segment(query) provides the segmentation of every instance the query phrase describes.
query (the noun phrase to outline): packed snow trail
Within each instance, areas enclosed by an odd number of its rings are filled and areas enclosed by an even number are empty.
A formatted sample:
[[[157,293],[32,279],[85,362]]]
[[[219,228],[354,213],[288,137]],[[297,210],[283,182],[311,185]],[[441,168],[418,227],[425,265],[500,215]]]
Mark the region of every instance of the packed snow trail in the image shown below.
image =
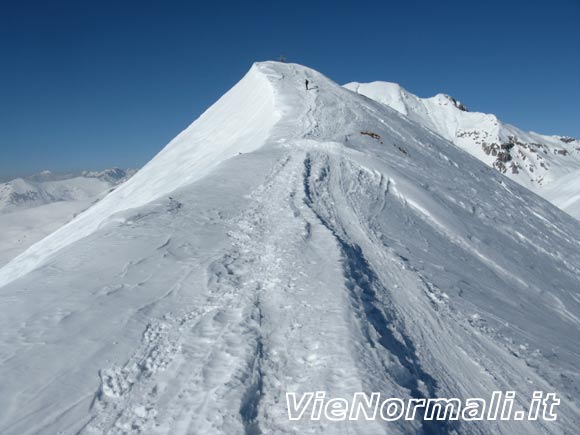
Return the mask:
[[[573,433],[580,420],[577,398],[580,391],[580,304],[580,223],[393,110],[342,88],[315,71],[300,66],[267,62],[256,65],[228,95],[245,96],[216,103],[187,134],[194,143],[175,141],[170,150],[175,158],[150,161],[147,171],[155,181],[155,195],[150,191],[153,182],[137,174],[130,189],[144,192],[128,207],[121,189],[107,197],[108,208],[92,208],[82,220],[100,223],[93,229],[72,223],[0,271],[0,363],[0,431],[4,434],[50,433],[125,434],[274,434],[497,433],[510,434]],[[535,389],[559,393],[558,422],[491,421],[487,422],[369,421],[289,421],[284,393],[323,390],[331,397],[350,397],[359,390],[404,399],[430,397],[489,397],[492,391],[517,390],[520,408]],[[217,132],[237,133],[241,125],[227,123],[239,112],[261,129],[255,136],[251,127],[238,132],[243,149],[236,148],[238,136],[225,137],[227,152],[221,152]],[[184,179],[175,166],[192,168],[204,149],[202,137],[212,145],[208,166]]]
[[[176,337],[166,341],[156,350],[166,358],[180,348],[180,358],[156,376],[111,371],[116,376],[122,375],[125,379],[113,383],[131,386],[121,399],[113,394],[110,400],[102,394],[96,399],[101,409],[86,431],[117,433],[139,430],[164,433],[284,433],[288,415],[283,408],[263,421],[259,413],[268,401],[277,400],[289,389],[307,390],[313,386],[339,394],[362,388],[355,350],[349,345],[360,340],[352,326],[356,319],[345,317],[344,306],[348,299],[340,273],[340,257],[328,261],[336,247],[333,239],[305,205],[303,196],[302,160],[285,157],[274,170],[273,177],[251,194],[251,204],[243,214],[232,219],[232,229],[228,234],[233,247],[208,267],[208,290],[211,297],[202,305],[213,308],[205,314],[195,310],[168,323],[169,315],[164,317],[162,330],[179,331]],[[328,427],[328,433],[336,433],[336,428]],[[294,349],[291,356],[287,354],[286,348]],[[384,433],[378,426],[374,433]],[[139,367],[132,361],[128,366]],[[309,334],[315,327],[317,334]],[[321,426],[316,432],[325,431]]]

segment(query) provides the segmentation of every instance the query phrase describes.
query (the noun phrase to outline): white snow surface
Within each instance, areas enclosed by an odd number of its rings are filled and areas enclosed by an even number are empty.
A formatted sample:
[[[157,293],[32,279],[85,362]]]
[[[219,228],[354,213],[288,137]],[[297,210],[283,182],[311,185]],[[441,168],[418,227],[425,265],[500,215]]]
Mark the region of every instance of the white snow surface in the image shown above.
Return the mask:
[[[73,219],[76,215],[91,206],[92,200],[78,200],[74,201],[60,201],[0,214],[0,268],[4,265],[31,246]]]
[[[130,179],[116,190],[114,195],[109,195],[65,227],[53,233],[45,239],[30,248],[25,255],[19,257],[0,273],[0,285],[34,269],[50,255],[62,248],[94,232],[109,218],[117,212],[141,206],[170,193],[176,189],[204,177],[221,162],[240,153],[253,151],[263,144],[271,127],[279,118],[270,82],[253,67],[244,78],[241,85],[235,86],[197,120],[175,138],[156,156]],[[246,105],[252,109],[246,111],[242,109]]]
[[[135,171],[113,168],[102,171],[85,171],[79,174],[53,174],[47,171],[25,178],[19,178],[0,184],[0,267],[21,253],[36,242],[53,232],[106,195],[110,191],[130,177]]]
[[[68,202],[94,200],[101,194],[123,182],[133,174],[134,170],[123,170],[116,167],[102,171],[85,171],[79,174],[53,174],[47,171],[25,178],[17,178],[0,184],[0,214],[23,210],[57,202]]]
[[[255,64],[245,77],[136,175],[96,205],[0,269],[0,434],[64,433],[109,434],[393,434],[419,433],[574,434],[580,422],[580,222],[395,110],[347,90],[317,72],[301,65],[266,62]],[[534,390],[556,392],[561,399],[556,422],[502,421],[446,423],[288,420],[284,393],[324,390],[332,397],[347,397],[356,391],[377,392],[393,397],[489,397],[494,390],[517,391],[516,407],[523,407]]]
[[[500,121],[495,115],[469,111],[459,102],[446,94],[439,94],[430,98],[420,98],[395,83],[379,82],[361,83],[354,82],[346,84],[346,88],[393,108],[410,119],[434,131],[492,167],[553,203],[560,206],[563,202],[555,198],[549,186],[572,173],[580,173],[580,141],[569,137],[541,135],[533,132],[526,132],[512,125]],[[580,214],[564,207],[564,210],[579,218]],[[575,190],[574,194],[580,194],[580,190]]]
[[[542,195],[551,202],[574,217],[580,220],[580,170],[578,170],[562,177],[548,186],[546,188]]]

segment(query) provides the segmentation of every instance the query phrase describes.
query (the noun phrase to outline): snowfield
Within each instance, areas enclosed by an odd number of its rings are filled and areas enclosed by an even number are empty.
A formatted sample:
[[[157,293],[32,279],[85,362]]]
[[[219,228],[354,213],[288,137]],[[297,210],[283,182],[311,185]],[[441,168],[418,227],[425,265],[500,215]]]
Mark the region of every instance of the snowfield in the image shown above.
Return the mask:
[[[577,170],[560,178],[545,189],[544,197],[554,204],[574,217],[580,220],[580,170]]]
[[[25,434],[403,434],[568,434],[576,432],[580,419],[580,222],[398,111],[341,87],[318,72],[299,65],[268,62],[254,64],[246,76],[138,173],[98,203],[0,269],[0,434]],[[493,391],[517,391],[516,407],[522,410],[536,389],[559,394],[558,421],[482,421],[476,422],[288,420],[285,394],[319,390],[333,397],[348,397],[361,390],[400,398],[489,397]]]
[[[76,174],[54,174],[49,171],[45,171],[25,178],[17,178],[8,182],[0,183],[0,213],[7,213],[36,207],[57,202],[93,201],[100,195],[125,181],[134,174],[135,170],[129,169],[125,170],[117,168],[113,168],[102,171],[86,171]]]
[[[74,218],[78,214],[88,208],[133,174],[135,170],[125,170],[113,168],[98,172],[85,172],[78,174],[57,175],[47,171],[25,178],[19,178],[0,184],[0,246],[0,267],[34,244]]]

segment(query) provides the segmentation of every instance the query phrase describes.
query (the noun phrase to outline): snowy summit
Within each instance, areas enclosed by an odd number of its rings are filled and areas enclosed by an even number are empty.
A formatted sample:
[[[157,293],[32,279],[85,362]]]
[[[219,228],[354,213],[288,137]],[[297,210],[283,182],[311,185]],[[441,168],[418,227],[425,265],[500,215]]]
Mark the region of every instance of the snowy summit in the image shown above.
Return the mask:
[[[468,111],[450,96],[418,101],[393,85],[380,86],[381,93],[400,100],[381,101],[362,85],[343,87],[310,68],[294,64],[267,62],[253,64],[247,75],[137,173],[103,199],[0,269],[0,380],[0,434],[56,433],[117,434],[330,434],[487,433],[516,434],[575,433],[579,424],[580,358],[580,222],[549,203],[458,147],[480,127],[472,118],[494,120]],[[560,399],[557,421],[370,421],[289,420],[285,394],[325,390],[331,397],[348,397],[359,391],[378,392],[404,399],[489,397],[493,391],[517,391],[515,406],[523,409],[535,390],[555,392]],[[502,146],[511,127],[503,126],[496,139],[474,138]],[[517,131],[517,141],[540,143],[540,138]],[[574,144],[550,138],[564,150]],[[439,113],[453,114],[441,127]],[[528,177],[531,165],[517,168]],[[437,113],[431,106],[449,106]]]

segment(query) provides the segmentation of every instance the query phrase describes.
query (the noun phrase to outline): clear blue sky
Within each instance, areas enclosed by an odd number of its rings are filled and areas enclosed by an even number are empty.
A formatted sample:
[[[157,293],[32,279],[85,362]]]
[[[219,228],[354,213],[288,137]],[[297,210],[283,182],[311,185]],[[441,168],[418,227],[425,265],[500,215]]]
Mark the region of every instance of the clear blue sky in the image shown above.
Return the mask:
[[[263,2],[191,1],[17,1],[0,2],[0,179],[47,169],[59,171],[103,168],[112,166],[133,167],[142,165],[245,74],[253,61],[275,59],[283,53],[289,60],[316,68],[338,82],[383,80],[398,82],[412,92],[424,97],[443,92],[453,95],[474,110],[496,113],[507,122],[542,133],[580,136],[580,0],[396,1],[271,1]]]

